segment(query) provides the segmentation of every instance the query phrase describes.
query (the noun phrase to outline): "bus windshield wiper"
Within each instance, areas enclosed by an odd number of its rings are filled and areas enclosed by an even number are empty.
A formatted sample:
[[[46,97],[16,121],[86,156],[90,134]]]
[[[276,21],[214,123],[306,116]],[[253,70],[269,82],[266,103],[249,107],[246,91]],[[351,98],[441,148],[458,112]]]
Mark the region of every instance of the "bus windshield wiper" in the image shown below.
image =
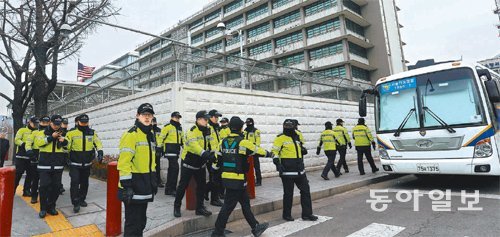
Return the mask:
[[[395,137],[399,137],[400,134],[402,130],[408,121],[410,117],[412,114],[413,113],[417,111],[415,110],[417,109],[414,108],[410,109],[408,113],[402,122],[399,126],[397,130],[394,134]]]
[[[428,107],[424,106],[423,108],[424,112],[428,112],[437,122],[441,124],[441,126],[445,128],[451,133],[455,133],[456,131],[452,128],[444,121],[431,110]]]

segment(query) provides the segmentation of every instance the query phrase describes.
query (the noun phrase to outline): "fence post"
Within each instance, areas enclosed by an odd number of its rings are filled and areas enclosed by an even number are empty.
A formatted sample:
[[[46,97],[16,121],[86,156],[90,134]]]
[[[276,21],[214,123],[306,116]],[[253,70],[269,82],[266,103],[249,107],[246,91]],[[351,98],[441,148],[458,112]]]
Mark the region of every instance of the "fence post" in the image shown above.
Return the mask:
[[[0,236],[11,236],[12,219],[13,207],[13,201],[15,193],[14,187],[15,181],[15,168],[11,167],[0,168],[0,221]]]
[[[117,236],[121,234],[121,219],[122,215],[121,208],[122,206],[120,201],[117,196],[118,190],[119,174],[117,168],[117,162],[116,161],[108,163],[107,188],[107,195],[106,218],[106,236]]]
[[[188,185],[186,189],[186,209],[189,210],[195,210],[196,208],[196,200],[197,202],[196,195],[196,191],[197,185],[195,179],[194,181],[194,177],[191,177],[191,178]]]
[[[249,166],[249,170],[247,174],[247,191],[250,199],[255,199],[256,195],[255,190],[255,180],[254,161],[254,157],[252,156],[251,155],[248,159]]]

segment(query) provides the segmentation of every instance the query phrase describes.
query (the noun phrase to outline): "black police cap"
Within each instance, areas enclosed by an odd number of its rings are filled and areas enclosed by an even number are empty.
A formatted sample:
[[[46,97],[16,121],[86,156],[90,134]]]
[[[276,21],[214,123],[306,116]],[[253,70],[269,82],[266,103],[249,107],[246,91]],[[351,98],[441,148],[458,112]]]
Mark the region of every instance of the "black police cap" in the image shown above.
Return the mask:
[[[239,119],[241,118],[237,116],[232,116],[229,122],[229,128],[232,130],[236,131],[240,131],[242,128],[244,123],[243,120]]]
[[[182,118],[181,114],[177,111],[176,111],[172,113],[171,112],[171,117],[175,117]]]
[[[64,124],[68,124],[69,122],[67,118],[63,118],[62,123]]]
[[[210,115],[210,117],[216,116],[217,117],[222,117],[222,114],[216,110],[214,109],[212,110],[210,110],[208,114]]]
[[[247,125],[253,125],[254,123],[254,122],[253,118],[247,118],[245,122]]]
[[[325,124],[325,126],[328,126],[326,127],[331,126],[334,125],[329,121],[328,120]]]
[[[50,117],[48,116],[44,116],[40,118],[40,122],[50,122]]]
[[[79,121],[83,123],[88,123],[89,121],[89,116],[86,114],[82,114],[78,116],[78,121]]]
[[[229,123],[229,119],[225,117],[221,119],[220,122],[223,123]]]
[[[293,128],[294,126],[294,121],[291,119],[286,119],[283,123],[283,127],[286,128]]]
[[[145,104],[141,104],[138,108],[137,113],[140,114],[145,113],[149,113],[154,114],[153,106],[152,105],[148,103],[143,103]]]
[[[39,119],[35,116],[31,116],[29,119],[29,121],[35,123],[39,123]]]
[[[336,123],[339,124],[345,122],[343,120],[339,118],[339,119],[336,120]]]
[[[55,114],[57,115],[52,115],[50,119],[50,121],[56,125],[60,125],[62,123],[63,119],[61,115]]]
[[[196,113],[196,119],[201,118],[206,118],[206,119],[210,118],[210,116],[207,112],[206,110],[203,110]]]

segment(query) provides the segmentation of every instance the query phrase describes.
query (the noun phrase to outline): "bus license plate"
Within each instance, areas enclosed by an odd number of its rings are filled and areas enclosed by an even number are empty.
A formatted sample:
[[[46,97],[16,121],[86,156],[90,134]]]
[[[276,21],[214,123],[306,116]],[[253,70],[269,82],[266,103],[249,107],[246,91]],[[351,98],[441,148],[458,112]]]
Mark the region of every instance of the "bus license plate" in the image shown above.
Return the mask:
[[[438,173],[440,172],[438,164],[417,164],[417,172],[422,173]]]

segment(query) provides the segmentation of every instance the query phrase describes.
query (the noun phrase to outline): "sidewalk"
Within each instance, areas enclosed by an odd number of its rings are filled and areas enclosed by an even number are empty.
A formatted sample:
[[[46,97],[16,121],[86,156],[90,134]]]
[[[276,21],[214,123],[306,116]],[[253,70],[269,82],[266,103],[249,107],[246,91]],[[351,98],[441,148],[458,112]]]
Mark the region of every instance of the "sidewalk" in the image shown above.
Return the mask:
[[[91,179],[87,201],[89,205],[77,214],[73,213],[69,195],[69,184],[70,180],[68,172],[63,173],[63,182],[66,192],[58,198],[57,207],[61,214],[57,216],[39,220],[37,210],[38,204],[34,205],[29,204],[29,199],[20,197],[22,188],[18,188],[18,193],[15,198],[14,204],[12,236],[30,236],[34,235],[55,236],[73,236],[82,233],[95,236],[103,236],[105,232],[106,183],[95,179]],[[181,218],[173,218],[173,207],[174,197],[163,195],[163,189],[159,189],[158,195],[154,197],[155,201],[148,205],[148,217],[145,236],[175,236],[213,227],[218,212],[220,208],[212,206],[205,202],[207,208],[213,212],[212,216],[207,218],[194,215],[194,211],[185,211],[185,202],[183,202]],[[330,171],[331,180],[325,181],[320,176],[320,170],[307,172],[311,189],[312,199],[315,200],[392,178],[382,173],[373,174],[369,172],[363,176],[359,175],[356,165],[352,163],[350,167],[351,173],[345,174],[336,179]],[[256,198],[251,201],[252,208],[255,214],[259,214],[276,210],[282,209],[282,198],[283,192],[280,177],[263,178],[263,185],[256,188]],[[230,221],[243,218],[241,210],[238,205]],[[299,203],[299,191],[295,188],[294,204]],[[365,169],[369,171],[369,166],[365,163]]]

